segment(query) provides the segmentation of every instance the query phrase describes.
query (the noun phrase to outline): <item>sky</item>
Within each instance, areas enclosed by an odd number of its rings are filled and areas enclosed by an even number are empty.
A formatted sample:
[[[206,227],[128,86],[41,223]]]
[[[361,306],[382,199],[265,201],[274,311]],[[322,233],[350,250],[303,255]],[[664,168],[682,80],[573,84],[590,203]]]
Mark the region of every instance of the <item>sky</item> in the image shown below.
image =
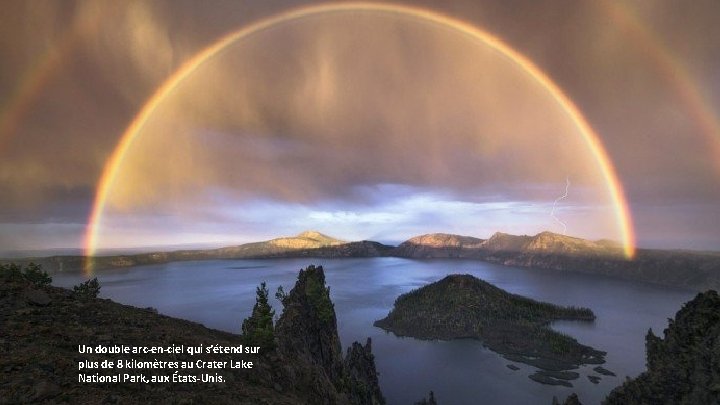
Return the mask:
[[[518,55],[564,94],[596,134],[627,200],[629,217],[639,247],[720,250],[720,3],[713,0],[677,1],[411,1],[391,3],[460,23],[485,35],[485,41],[456,28],[403,13],[367,9],[317,13],[274,23],[232,42],[186,74],[147,113],[137,131],[128,131],[154,95],[189,62],[224,36],[291,10],[319,4],[305,1],[55,1],[5,1],[0,19],[0,253],[24,250],[86,247],[89,223],[95,218],[94,246],[101,249],[188,244],[231,244],[295,234],[311,228],[347,240],[369,239],[396,243],[421,233],[448,232],[485,238],[497,231],[529,235],[545,230],[586,238],[623,240],[617,205],[601,161],[563,102],[513,55]],[[125,133],[134,133],[105,190],[100,207],[92,214],[107,166]]]

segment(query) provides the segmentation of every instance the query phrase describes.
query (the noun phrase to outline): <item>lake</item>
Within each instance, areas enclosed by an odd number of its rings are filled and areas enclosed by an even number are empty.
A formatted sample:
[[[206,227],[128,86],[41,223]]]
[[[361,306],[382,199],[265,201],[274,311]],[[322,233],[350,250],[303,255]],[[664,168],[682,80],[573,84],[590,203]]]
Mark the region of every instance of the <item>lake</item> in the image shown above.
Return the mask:
[[[224,260],[181,262],[102,271],[97,275],[101,285],[101,297],[140,307],[153,307],[163,314],[198,322],[212,328],[239,333],[242,320],[250,314],[255,300],[255,289],[260,282],[266,281],[272,296],[280,284],[288,292],[294,284],[299,270],[310,264],[323,265],[337,315],[339,333],[344,350],[355,340],[362,342],[371,337],[382,390],[389,404],[410,405],[433,390],[440,404],[550,404],[553,394],[562,400],[575,391],[583,404],[598,404],[611,389],[618,385],[628,376],[634,377],[645,369],[644,337],[650,327],[659,336],[683,303],[693,298],[694,292],[625,281],[598,276],[535,269],[508,267],[476,261],[452,259],[416,260],[396,258],[326,259],[298,259]],[[510,362],[483,347],[479,341],[469,339],[450,341],[426,341],[397,337],[373,326],[374,321],[386,316],[397,296],[453,273],[471,274],[510,292],[550,303],[590,307],[598,318],[592,323],[566,321],[553,323],[553,328],[576,338],[579,342],[607,352],[605,368],[615,372],[618,377],[605,377],[596,385],[587,380],[587,375],[597,375],[590,366],[579,368],[581,377],[573,382],[574,388],[540,385],[527,377],[535,371],[533,367],[517,363],[521,370],[513,371],[506,367]],[[55,285],[69,287],[83,280],[81,274],[59,273],[53,276]],[[273,299],[272,303],[279,316],[281,304]]]

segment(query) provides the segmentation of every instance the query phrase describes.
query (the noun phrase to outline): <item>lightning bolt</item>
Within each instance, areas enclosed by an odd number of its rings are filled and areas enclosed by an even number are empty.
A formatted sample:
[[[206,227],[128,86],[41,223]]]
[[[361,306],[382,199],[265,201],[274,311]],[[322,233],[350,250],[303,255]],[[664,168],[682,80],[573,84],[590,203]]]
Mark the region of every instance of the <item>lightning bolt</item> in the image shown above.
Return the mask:
[[[558,202],[566,198],[568,195],[569,188],[570,184],[569,177],[566,177],[566,185],[564,194],[556,199],[555,200],[550,214],[553,219],[564,228],[562,234],[565,235],[567,230],[567,225],[562,221],[555,215],[555,210]]]

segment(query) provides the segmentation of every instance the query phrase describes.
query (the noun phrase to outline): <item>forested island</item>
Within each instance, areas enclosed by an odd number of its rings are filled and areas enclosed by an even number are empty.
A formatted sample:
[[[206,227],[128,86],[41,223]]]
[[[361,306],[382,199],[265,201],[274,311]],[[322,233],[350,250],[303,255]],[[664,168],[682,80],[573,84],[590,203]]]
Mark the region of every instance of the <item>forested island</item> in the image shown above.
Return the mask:
[[[593,321],[596,317],[589,308],[564,307],[537,301],[507,292],[471,275],[449,275],[441,280],[397,297],[393,308],[386,318],[376,321],[374,325],[400,336],[407,336],[422,339],[446,339],[473,338],[481,340],[487,347],[510,360],[531,365],[543,370],[530,378],[541,383],[569,385],[566,380],[578,378],[578,373],[565,371],[586,364],[602,364],[606,353],[581,344],[571,337],[552,330],[548,326],[552,320],[563,320]]]

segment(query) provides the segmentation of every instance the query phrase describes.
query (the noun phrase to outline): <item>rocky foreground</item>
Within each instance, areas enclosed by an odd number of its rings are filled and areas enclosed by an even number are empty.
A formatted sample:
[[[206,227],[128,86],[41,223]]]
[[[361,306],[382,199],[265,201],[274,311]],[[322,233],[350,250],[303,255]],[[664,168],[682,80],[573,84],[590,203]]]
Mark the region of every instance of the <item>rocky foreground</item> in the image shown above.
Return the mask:
[[[354,343],[343,357],[337,333],[335,312],[329,298],[322,267],[311,267],[300,271],[297,283],[284,299],[284,310],[276,325],[269,326],[275,347],[252,354],[231,355],[225,354],[191,355],[187,353],[118,355],[79,353],[79,346],[172,347],[207,347],[211,345],[236,348],[248,343],[248,337],[205,328],[199,324],[161,315],[151,308],[141,309],[87,296],[82,290],[74,291],[49,286],[49,279],[38,278],[36,273],[20,273],[17,268],[1,266],[0,274],[0,403],[103,403],[144,404],[148,403],[287,404],[383,404],[384,400],[378,386],[377,374],[369,340],[364,344]],[[119,358],[149,364],[189,361],[197,364],[193,370],[168,368],[144,368],[103,369],[92,367],[106,360]],[[159,379],[178,380],[177,373],[186,376],[182,382],[81,382],[80,373],[91,381],[126,374],[152,375]],[[237,368],[210,368],[222,361],[236,361]],[[253,368],[239,368],[251,363]]]
[[[720,404],[720,298],[716,291],[708,291],[698,295],[684,306],[669,323],[664,332],[664,338],[656,337],[650,329],[646,337],[647,370],[635,379],[629,380],[611,392],[603,403],[607,405],[644,404]]]
[[[614,389],[603,401],[603,405],[679,405],[720,404],[720,297],[716,291],[711,290],[699,294],[692,300],[685,304],[673,319],[669,319],[669,324],[664,333],[664,338],[656,337],[651,329],[646,336],[646,346],[647,370],[634,379],[629,378],[620,386]],[[576,394],[572,394],[562,404],[567,405],[581,405],[580,399]],[[560,405],[558,398],[553,398],[552,405]]]

